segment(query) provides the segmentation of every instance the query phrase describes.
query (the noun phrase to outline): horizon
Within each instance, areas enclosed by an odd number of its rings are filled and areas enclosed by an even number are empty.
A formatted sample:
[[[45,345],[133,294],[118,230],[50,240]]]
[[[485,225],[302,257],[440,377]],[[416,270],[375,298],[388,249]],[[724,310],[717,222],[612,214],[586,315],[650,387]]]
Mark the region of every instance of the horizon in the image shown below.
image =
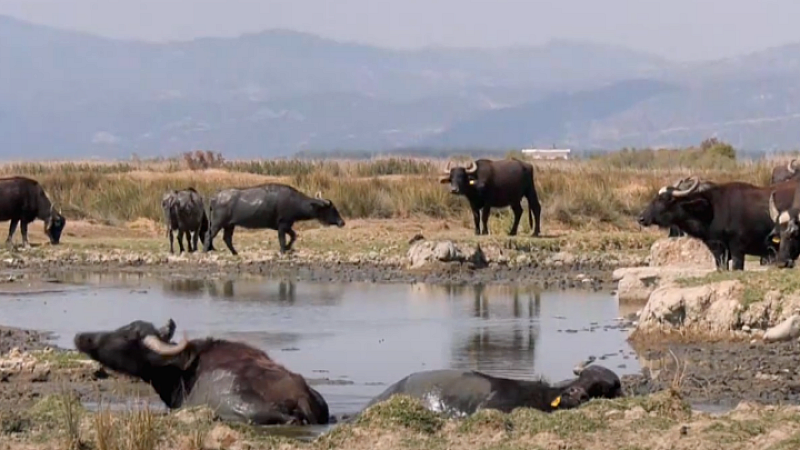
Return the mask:
[[[522,47],[542,47],[555,40],[616,47],[649,54],[672,62],[698,62],[733,58],[776,47],[800,43],[800,32],[784,20],[795,10],[800,14],[800,5],[784,0],[770,0],[767,8],[714,0],[698,5],[688,0],[676,0],[669,5],[649,6],[630,0],[610,0],[603,5],[596,5],[585,0],[565,0],[577,9],[542,3],[518,4],[510,0],[498,0],[490,7],[482,3],[453,5],[450,0],[422,3],[416,0],[374,6],[363,0],[343,0],[333,8],[316,0],[298,0],[290,4],[269,0],[257,4],[248,0],[209,1],[191,4],[192,14],[188,14],[186,0],[167,0],[156,3],[145,0],[107,0],[101,3],[90,0],[73,0],[68,5],[50,0],[0,0],[0,14],[30,24],[118,40],[164,44],[208,38],[233,38],[273,31],[286,31],[316,36],[330,41],[398,51],[434,49],[486,50]],[[322,23],[308,11],[327,8]],[[727,13],[720,14],[709,3],[720,3]],[[592,19],[593,14],[600,14],[607,19],[601,23]],[[739,39],[729,39],[731,29],[735,29]],[[269,6],[276,6],[267,16],[262,13]],[[661,21],[648,20],[656,12]]]

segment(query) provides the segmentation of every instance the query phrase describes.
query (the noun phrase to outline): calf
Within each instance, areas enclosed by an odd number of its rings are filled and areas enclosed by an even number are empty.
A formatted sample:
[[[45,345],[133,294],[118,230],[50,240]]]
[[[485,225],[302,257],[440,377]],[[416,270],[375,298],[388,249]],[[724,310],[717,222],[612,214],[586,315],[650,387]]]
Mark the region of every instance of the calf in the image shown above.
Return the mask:
[[[204,237],[208,230],[208,222],[202,197],[193,187],[182,190],[171,190],[164,194],[161,204],[167,225],[167,233],[170,244],[170,253],[174,253],[174,230],[178,231],[177,237],[180,253],[184,252],[183,238],[185,233],[188,248],[190,253],[197,250],[200,235]]]

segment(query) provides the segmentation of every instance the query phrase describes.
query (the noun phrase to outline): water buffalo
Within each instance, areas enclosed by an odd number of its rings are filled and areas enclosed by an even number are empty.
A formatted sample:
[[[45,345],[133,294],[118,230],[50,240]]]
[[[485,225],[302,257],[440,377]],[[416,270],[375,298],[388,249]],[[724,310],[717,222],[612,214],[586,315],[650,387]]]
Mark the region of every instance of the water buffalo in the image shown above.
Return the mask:
[[[19,176],[0,178],[0,221],[11,221],[8,236],[6,240],[6,245],[11,245],[14,234],[19,223],[23,241],[24,247],[29,247],[28,232],[28,225],[38,218],[44,222],[44,231],[53,246],[59,244],[61,235],[66,224],[66,220],[61,213],[57,211],[41,185],[35,180]]]
[[[290,186],[278,183],[267,183],[262,185],[246,188],[233,188],[219,191],[209,201],[209,228],[204,245],[204,252],[208,251],[218,231],[223,230],[223,240],[232,254],[237,255],[232,242],[233,233],[235,226],[253,229],[268,229],[277,230],[281,254],[290,250],[296,238],[296,233],[292,229],[293,224],[298,221],[315,219],[324,225],[335,225],[342,228],[345,223],[334,204],[329,200],[322,198],[321,193],[317,193],[315,198],[310,197]],[[286,243],[286,234],[290,235],[290,242]]]
[[[527,199],[528,207],[529,226],[533,228],[532,212],[536,220],[533,236],[540,236],[540,223],[541,207],[535,187],[533,165],[516,159],[496,160],[479,159],[470,163],[468,167],[451,167],[449,162],[440,181],[443,185],[449,183],[451,193],[465,196],[468,200],[472,211],[476,235],[488,234],[488,221],[491,208],[510,207],[514,214],[514,222],[509,232],[511,236],[516,235],[523,211],[521,201],[523,197]],[[481,233],[481,222],[484,229]]]
[[[792,159],[787,165],[780,165],[773,168],[770,184],[774,184],[794,178],[796,178],[798,174],[796,164],[796,160]]]
[[[770,236],[771,242],[778,242],[778,250],[776,260],[776,265],[781,268],[789,268],[794,266],[794,262],[800,255],[800,186],[798,186],[791,205],[787,208],[782,209],[778,208],[775,198],[775,191],[770,192],[769,207],[770,216],[774,223],[774,227]]]
[[[194,188],[190,187],[182,190],[171,190],[164,194],[161,204],[167,226],[167,234],[170,244],[170,253],[174,253],[174,230],[178,231],[177,237],[180,253],[184,252],[183,238],[185,234],[188,248],[190,253],[197,250],[200,235],[204,237],[208,230],[208,222],[202,197]]]
[[[449,369],[417,372],[409,375],[388,387],[385,391],[372,399],[364,409],[398,394],[406,395],[422,400],[424,405],[430,410],[456,416],[470,415],[481,409],[494,409],[507,413],[516,408],[523,407],[532,408],[547,412],[563,409],[573,409],[595,397],[615,397],[622,396],[619,379],[613,372],[599,365],[581,372],[578,378],[553,385],[541,380],[520,380],[496,377],[480,372]]]
[[[766,259],[777,250],[776,245],[768,240],[774,226],[768,208],[770,192],[775,190],[777,207],[788,207],[791,203],[799,181],[795,179],[785,181],[769,187],[759,187],[745,182],[707,183],[704,187],[698,178],[693,178],[690,188],[680,189],[670,186],[664,186],[637,219],[642,226],[656,225],[662,227],[676,225],[687,234],[704,242],[714,256],[717,268],[727,270],[729,261],[733,260],[733,270],[743,270],[745,254],[756,255]]]
[[[110,369],[139,379],[151,385],[169,409],[196,406],[208,406],[222,420],[266,425],[283,424],[328,424],[330,418],[327,404],[322,396],[307,384],[302,376],[292,372],[275,362],[263,351],[242,343],[209,338],[189,340],[185,338],[176,344],[169,343],[176,326],[172,318],[164,327],[157,329],[152,323],[138,320],[112,331],[86,332],[75,334],[74,341],[76,349]]]

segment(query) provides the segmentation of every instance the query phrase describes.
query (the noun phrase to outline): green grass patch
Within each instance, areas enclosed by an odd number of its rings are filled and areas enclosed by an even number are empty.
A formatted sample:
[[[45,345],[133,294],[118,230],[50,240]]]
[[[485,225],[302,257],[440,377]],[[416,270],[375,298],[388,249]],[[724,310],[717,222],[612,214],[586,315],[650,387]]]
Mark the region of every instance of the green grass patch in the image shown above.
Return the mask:
[[[676,280],[682,287],[697,286],[731,280],[738,280],[743,284],[744,290],[741,301],[744,306],[748,306],[754,303],[762,301],[767,292],[776,290],[783,294],[792,294],[800,291],[800,278],[794,269],[784,269],[770,268],[763,271],[734,271],[714,272],[702,277],[689,277]]]

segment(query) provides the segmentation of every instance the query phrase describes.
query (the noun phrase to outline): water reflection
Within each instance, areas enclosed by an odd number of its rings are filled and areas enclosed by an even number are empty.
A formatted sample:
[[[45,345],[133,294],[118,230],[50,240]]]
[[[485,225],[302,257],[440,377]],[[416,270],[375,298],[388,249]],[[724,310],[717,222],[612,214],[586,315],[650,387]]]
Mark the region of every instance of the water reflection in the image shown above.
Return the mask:
[[[452,365],[456,368],[477,370],[489,372],[505,371],[517,369],[531,373],[535,372],[536,344],[539,333],[538,322],[541,310],[541,293],[536,290],[527,290],[521,287],[515,286],[504,291],[494,292],[492,296],[484,285],[471,286],[473,299],[472,317],[481,320],[456,339],[451,350]]]
[[[297,283],[289,279],[283,279],[266,281],[262,280],[236,280],[232,279],[216,280],[188,279],[173,279],[162,280],[162,291],[170,297],[181,298],[194,298],[207,296],[211,299],[242,302],[264,302],[282,304],[287,306],[295,304],[298,300]],[[314,289],[314,294],[305,298],[309,299],[313,298],[313,302],[329,304],[336,304],[342,300],[345,289],[332,286],[322,286]]]

